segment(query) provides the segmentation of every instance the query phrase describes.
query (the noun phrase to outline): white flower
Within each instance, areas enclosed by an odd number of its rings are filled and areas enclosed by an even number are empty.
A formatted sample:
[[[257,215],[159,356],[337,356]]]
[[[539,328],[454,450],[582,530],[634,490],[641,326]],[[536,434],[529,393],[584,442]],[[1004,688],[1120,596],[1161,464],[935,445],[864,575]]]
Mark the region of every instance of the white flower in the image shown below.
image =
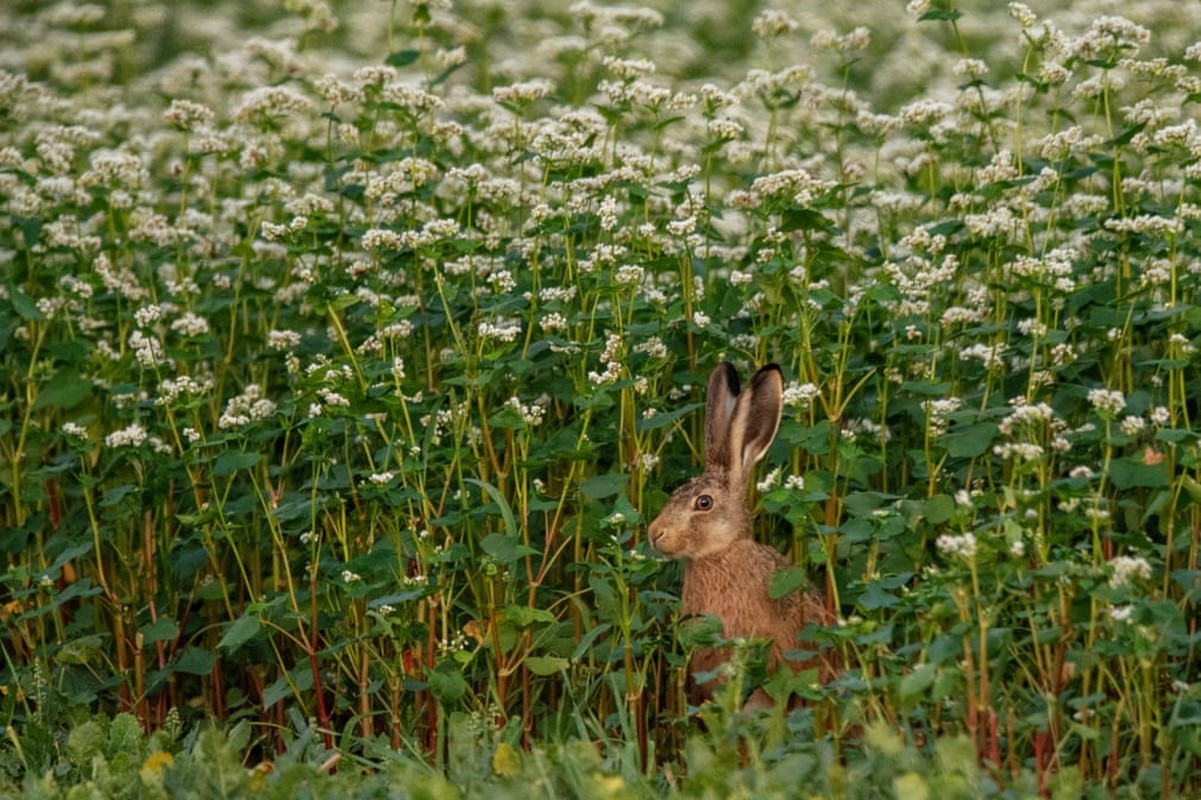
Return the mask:
[[[759,481],[756,486],[759,492],[763,493],[767,492],[776,486],[780,484],[782,468],[776,467],[767,474],[762,481]]]
[[[231,397],[218,421],[218,428],[227,429],[246,425],[268,418],[276,412],[277,406],[273,401],[262,397],[262,388],[256,384],[249,384],[243,394]]]
[[[1088,400],[1097,411],[1105,415],[1115,416],[1125,409],[1126,403],[1124,396],[1121,391],[1097,388],[1089,391]]]
[[[109,447],[115,448],[120,447],[140,447],[148,436],[147,432],[141,424],[135,423],[109,434],[105,439],[105,444]]]
[[[86,428],[72,421],[64,422],[61,429],[64,434],[71,437],[75,437],[83,441],[88,441],[88,432]]]
[[[1151,579],[1151,566],[1143,557],[1125,556],[1118,555],[1110,562],[1113,572],[1109,580],[1110,587],[1115,589],[1128,585],[1136,579]]]
[[[968,532],[958,536],[949,534],[940,535],[936,541],[936,547],[947,556],[971,560],[977,553],[977,541],[973,533]]]
[[[184,336],[199,336],[209,333],[210,329],[207,320],[190,312],[186,312],[171,323],[171,329],[176,332]]]
[[[800,384],[794,380],[783,390],[783,402],[785,406],[793,406],[804,409],[809,407],[815,399],[820,398],[820,389],[815,385],[811,383]]]
[[[301,335],[295,331],[287,330],[272,330],[268,332],[267,339],[268,347],[274,350],[281,351],[296,347],[301,341]]]

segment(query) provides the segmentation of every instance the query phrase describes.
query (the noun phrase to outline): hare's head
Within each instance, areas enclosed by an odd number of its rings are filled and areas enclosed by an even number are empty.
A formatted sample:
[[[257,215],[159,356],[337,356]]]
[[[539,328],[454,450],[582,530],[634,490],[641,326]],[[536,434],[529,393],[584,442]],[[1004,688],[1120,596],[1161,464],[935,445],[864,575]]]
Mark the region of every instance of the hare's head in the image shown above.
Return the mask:
[[[648,529],[649,540],[664,555],[674,558],[698,559],[716,555],[736,541],[750,536],[750,521],[745,502],[753,466],[766,452],[777,432],[781,416],[783,383],[779,367],[773,364],[761,368],[741,393],[735,368],[727,362],[718,365],[710,375],[707,392],[705,427],[705,472],[678,489]]]

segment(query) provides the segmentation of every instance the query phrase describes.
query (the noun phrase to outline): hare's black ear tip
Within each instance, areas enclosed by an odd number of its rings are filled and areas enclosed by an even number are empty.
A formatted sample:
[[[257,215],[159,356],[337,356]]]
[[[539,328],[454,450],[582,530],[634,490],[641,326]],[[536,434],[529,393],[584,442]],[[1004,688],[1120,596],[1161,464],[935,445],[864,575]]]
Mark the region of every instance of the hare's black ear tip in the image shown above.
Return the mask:
[[[710,378],[711,382],[715,379],[720,377],[729,388],[732,394],[737,395],[740,390],[740,382],[737,371],[733,363],[726,361],[722,361],[715,366]]]
[[[774,372],[780,374],[782,377],[782,369],[779,364],[773,362],[767,364],[760,368],[759,372],[762,373]]]
[[[780,366],[775,363],[769,363],[758,370],[753,379],[754,385],[762,387],[772,386],[776,392],[782,392],[784,384],[783,372]]]

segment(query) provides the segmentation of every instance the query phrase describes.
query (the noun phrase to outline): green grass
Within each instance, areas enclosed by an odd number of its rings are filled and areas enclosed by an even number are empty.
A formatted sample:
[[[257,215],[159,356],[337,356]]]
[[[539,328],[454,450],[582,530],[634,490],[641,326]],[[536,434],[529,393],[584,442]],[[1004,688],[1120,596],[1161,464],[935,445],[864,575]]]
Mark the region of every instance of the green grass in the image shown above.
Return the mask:
[[[0,792],[39,796],[336,794],[642,796],[957,796],[1185,796],[1201,792],[1199,360],[1201,267],[1200,11],[1163,0],[1132,8],[1133,22],[1084,8],[973,5],[866,3],[847,9],[697,3],[662,11],[577,4],[315,4],[15,5],[0,15],[0,529]],[[757,719],[735,713],[736,691],[701,712],[687,704],[687,654],[699,636],[678,614],[679,566],[655,558],[644,529],[672,489],[699,470],[703,376],[722,358],[749,370],[775,360],[789,380],[784,421],[753,492],[757,536],[791,556],[790,586],[809,579],[841,614],[812,640],[851,666],[826,687],[775,675],[810,698],[807,708]],[[766,679],[749,649],[735,687]]]

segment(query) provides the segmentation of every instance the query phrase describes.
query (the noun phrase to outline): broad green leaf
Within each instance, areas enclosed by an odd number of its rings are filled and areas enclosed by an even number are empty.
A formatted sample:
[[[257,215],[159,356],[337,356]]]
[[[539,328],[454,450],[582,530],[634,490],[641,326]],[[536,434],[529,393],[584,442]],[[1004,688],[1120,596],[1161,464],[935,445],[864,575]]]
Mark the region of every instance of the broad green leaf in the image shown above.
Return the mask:
[[[932,685],[936,676],[936,665],[926,663],[917,665],[911,672],[902,677],[899,687],[899,692],[902,703],[908,703],[914,700]]]
[[[571,656],[572,660],[578,660],[591,650],[598,638],[608,632],[611,628],[610,623],[603,623],[594,627],[585,633],[576,647]]]
[[[261,454],[252,452],[244,452],[236,450],[225,450],[217,456],[213,463],[212,472],[214,476],[223,477],[231,475],[238,471],[248,469],[256,465],[261,458]]]
[[[512,508],[496,487],[489,483],[475,478],[466,478],[465,482],[477,486],[485,491],[497,505],[500,509],[504,525],[505,533],[510,537],[516,537],[518,533],[518,526]]]
[[[923,513],[927,521],[935,525],[939,525],[949,520],[955,512],[955,501],[947,494],[938,494],[926,499],[923,508]]]
[[[946,434],[938,440],[946,448],[949,455],[956,458],[970,458],[982,455],[990,451],[999,434],[999,429],[995,424],[988,422],[975,424],[959,430],[954,430]]]
[[[912,772],[908,772],[893,778],[893,792],[896,800],[929,800],[930,794],[930,789],[922,775]]]
[[[491,533],[481,541],[480,546],[482,550],[493,558],[498,564],[509,565],[528,555],[535,555],[537,551],[523,543],[520,539],[499,533]]]
[[[703,406],[703,403],[691,403],[671,411],[657,413],[648,418],[639,417],[636,421],[635,428],[639,433],[668,426]]]
[[[429,686],[432,693],[438,700],[444,703],[452,703],[457,701],[466,693],[467,685],[465,680],[460,672],[441,669],[437,669],[429,675]]]
[[[168,641],[173,640],[179,636],[179,626],[175,620],[169,617],[162,617],[156,621],[141,627],[138,632],[142,634],[144,644],[148,645],[162,641]]]
[[[622,473],[609,473],[593,476],[583,481],[580,486],[580,492],[587,498],[591,500],[601,500],[612,496],[623,490],[628,485],[629,477]]]
[[[1166,463],[1152,464],[1146,464],[1141,456],[1129,457],[1114,460],[1110,466],[1109,477],[1116,488],[1123,491],[1135,488],[1153,488],[1164,487],[1169,484],[1169,477]]]
[[[804,570],[798,566],[777,571],[771,576],[769,584],[769,596],[773,599],[779,599],[803,587],[807,582],[807,576]]]
[[[554,614],[546,610],[527,606],[511,605],[506,608],[505,613],[506,620],[517,627],[528,627],[536,623],[552,623],[556,621]]]
[[[899,602],[898,597],[887,591],[877,580],[869,583],[863,593],[856,600],[857,605],[864,611],[873,611],[878,609],[895,607]]]
[[[523,661],[532,674],[543,676],[557,674],[570,666],[570,662],[567,658],[546,656],[530,656]]]
[[[13,307],[19,316],[26,320],[41,320],[44,316],[30,297],[19,289],[13,287],[9,289],[9,298],[13,305]]]
[[[76,406],[85,399],[92,390],[92,382],[80,376],[77,369],[65,368],[58,371],[42,388],[33,406],[34,410],[50,407],[55,407],[68,410]]]
[[[194,646],[190,646],[185,648],[172,666],[176,672],[180,672],[202,676],[211,674],[216,657],[208,651]]]
[[[398,68],[407,66],[416,62],[420,56],[420,51],[413,49],[407,49],[394,52],[389,54],[385,59],[385,64]]]
[[[218,649],[232,653],[248,641],[256,637],[261,629],[261,624],[257,618],[252,616],[242,616],[227,625],[225,632],[217,645]]]

